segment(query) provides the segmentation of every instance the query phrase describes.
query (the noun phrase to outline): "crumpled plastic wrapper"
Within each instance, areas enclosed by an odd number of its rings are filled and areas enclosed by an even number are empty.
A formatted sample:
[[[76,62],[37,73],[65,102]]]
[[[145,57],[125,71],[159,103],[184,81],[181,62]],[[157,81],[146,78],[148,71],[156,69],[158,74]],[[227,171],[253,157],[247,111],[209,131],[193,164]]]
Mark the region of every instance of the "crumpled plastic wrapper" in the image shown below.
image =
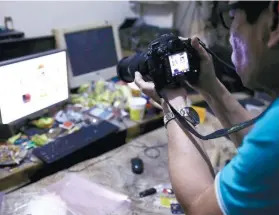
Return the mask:
[[[2,208],[1,214],[10,215],[76,215],[90,215],[94,214],[98,215],[117,214],[123,214],[120,212],[129,209],[130,203],[128,196],[118,193],[91,182],[75,174],[70,174],[58,182],[49,186],[40,192],[28,195],[27,193],[21,194],[19,195],[23,195],[13,199],[17,202],[5,202],[5,198]]]
[[[130,88],[126,85],[115,84],[115,83],[102,80],[99,80],[91,85],[81,86],[83,87],[78,90],[78,94],[71,94],[71,102],[74,104],[80,104],[85,107],[91,108],[95,106],[99,106],[102,108],[107,108],[115,106],[119,106],[119,104],[123,104],[121,106],[125,107],[128,105],[128,101],[132,96],[132,94]]]

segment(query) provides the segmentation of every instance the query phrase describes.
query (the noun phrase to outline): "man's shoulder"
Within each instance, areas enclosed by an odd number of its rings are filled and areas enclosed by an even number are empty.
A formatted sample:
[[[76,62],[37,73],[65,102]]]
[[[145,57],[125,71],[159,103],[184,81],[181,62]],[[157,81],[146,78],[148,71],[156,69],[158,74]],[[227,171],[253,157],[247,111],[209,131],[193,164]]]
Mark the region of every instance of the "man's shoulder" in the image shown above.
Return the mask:
[[[279,100],[278,98],[257,122],[249,134],[244,139],[243,143],[239,149],[237,154],[228,165],[225,166],[216,179],[216,192],[219,205],[224,212],[224,214],[274,214],[278,214],[279,208],[279,198],[278,194],[279,186],[278,182],[279,176],[279,167],[278,165],[279,159]]]
[[[279,170],[277,164],[279,161],[279,98],[269,108],[261,118],[257,122],[252,129],[244,139],[242,144],[238,150],[238,154],[234,157],[230,163],[224,170],[224,171],[233,175],[235,172],[242,173],[237,175],[242,181],[251,182],[252,178],[254,182],[256,181],[260,184],[260,175],[265,175],[265,177],[271,177],[271,178],[275,175],[279,178],[279,172],[273,170],[275,169]]]
[[[265,139],[265,142],[274,140],[275,141],[279,141],[279,98],[272,103],[272,105],[265,112],[265,113],[255,124],[252,130],[251,131],[244,140],[244,142],[251,141],[256,139],[261,140]]]
[[[222,170],[228,175],[235,175],[237,171],[237,177],[241,178],[241,181],[251,182],[253,177],[253,181],[261,179],[257,177],[264,174],[267,177],[273,177],[275,173],[279,177],[279,171],[274,172],[274,168],[275,169],[279,170],[277,164],[279,161],[279,98],[269,108],[261,118],[257,122],[252,129],[244,139],[241,147],[239,147],[237,155],[233,158],[229,165],[228,165]]]
[[[260,125],[266,123],[277,124],[279,123],[278,118],[279,120],[279,98],[277,98],[270,106],[265,112],[265,113],[259,120],[257,124]]]

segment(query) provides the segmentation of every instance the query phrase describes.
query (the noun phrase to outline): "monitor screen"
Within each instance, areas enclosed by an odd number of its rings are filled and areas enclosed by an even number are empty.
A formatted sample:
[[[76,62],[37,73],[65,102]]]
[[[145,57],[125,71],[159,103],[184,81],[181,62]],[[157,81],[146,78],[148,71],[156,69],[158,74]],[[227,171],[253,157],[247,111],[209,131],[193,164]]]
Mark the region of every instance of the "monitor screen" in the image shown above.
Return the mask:
[[[54,36],[45,36],[43,37],[37,37],[31,38],[17,39],[0,41],[0,61],[3,61],[17,58],[29,55],[35,54],[56,49],[56,45]]]
[[[33,56],[0,64],[0,101],[1,119],[3,124],[8,124],[28,116],[39,111],[68,99],[69,93],[68,89],[67,60],[66,51],[56,51],[49,53],[45,53],[35,56]]]
[[[67,33],[64,35],[71,66],[73,78],[79,76],[111,67],[116,66],[118,60],[113,31],[112,26],[107,26],[85,30]]]

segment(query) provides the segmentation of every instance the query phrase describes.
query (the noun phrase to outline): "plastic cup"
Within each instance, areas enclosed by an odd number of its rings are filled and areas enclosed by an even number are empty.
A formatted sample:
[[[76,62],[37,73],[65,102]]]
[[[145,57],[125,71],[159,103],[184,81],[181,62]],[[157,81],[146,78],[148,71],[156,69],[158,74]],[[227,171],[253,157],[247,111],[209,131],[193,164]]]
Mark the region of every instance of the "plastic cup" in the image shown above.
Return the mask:
[[[130,119],[135,121],[139,121],[143,119],[145,112],[147,101],[146,99],[139,97],[134,97],[130,99],[129,104],[130,115]]]

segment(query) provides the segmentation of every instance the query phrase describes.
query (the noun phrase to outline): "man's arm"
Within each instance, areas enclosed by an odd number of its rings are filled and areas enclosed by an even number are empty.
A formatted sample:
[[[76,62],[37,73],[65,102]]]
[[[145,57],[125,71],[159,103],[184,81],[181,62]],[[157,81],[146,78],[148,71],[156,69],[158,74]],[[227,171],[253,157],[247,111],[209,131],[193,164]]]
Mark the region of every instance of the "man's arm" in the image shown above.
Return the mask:
[[[204,97],[206,101],[217,117],[225,128],[229,128],[236,124],[252,119],[252,117],[248,111],[244,108],[241,105],[231,94],[220,81],[216,78],[216,83],[211,85],[209,90],[207,92],[199,90]],[[238,132],[231,134],[230,136],[236,147],[239,147],[241,144],[245,135],[250,131],[251,127],[242,130]]]
[[[171,182],[176,196],[178,200],[183,207],[187,215],[220,215],[222,214],[217,202],[214,190],[214,179],[206,163],[193,143],[198,144],[198,140],[194,138],[190,133],[185,133],[180,127],[176,120],[172,120],[167,125],[168,142],[169,170]],[[169,112],[168,106],[163,102],[162,106],[165,113]]]

